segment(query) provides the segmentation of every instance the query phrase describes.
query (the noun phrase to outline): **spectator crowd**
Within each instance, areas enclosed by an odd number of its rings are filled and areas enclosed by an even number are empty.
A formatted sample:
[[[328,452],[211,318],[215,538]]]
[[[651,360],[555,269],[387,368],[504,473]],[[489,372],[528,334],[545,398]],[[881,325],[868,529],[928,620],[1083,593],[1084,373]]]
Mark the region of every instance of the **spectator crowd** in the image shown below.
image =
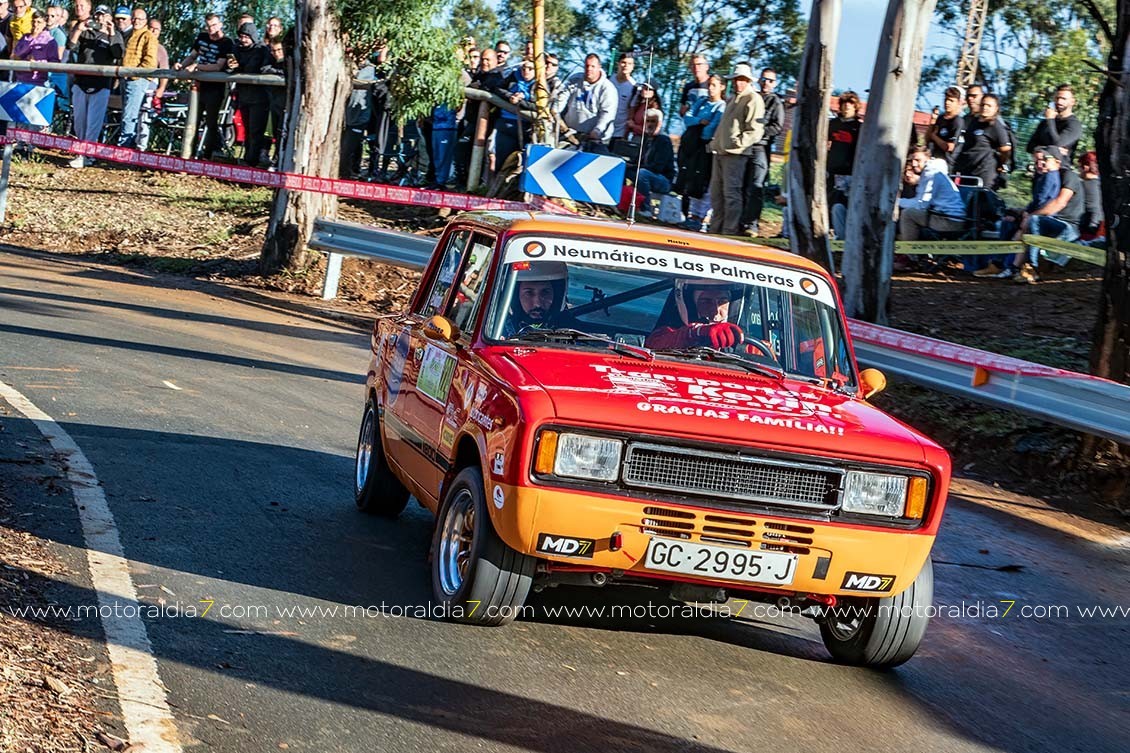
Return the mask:
[[[581,70],[563,77],[557,54],[545,54],[546,91],[538,92],[532,42],[517,55],[505,40],[481,49],[467,37],[457,46],[464,86],[493,95],[490,103],[467,99],[459,108],[437,105],[428,117],[397,127],[389,90],[388,49],[352,50],[354,88],[347,104],[340,165],[344,177],[439,188],[465,187],[473,174],[485,181],[511,178],[520,168],[521,154],[531,139],[537,97],[544,94],[558,146],[624,158],[630,166],[620,208],[708,233],[760,235],[765,200],[787,201],[787,193],[767,186],[775,145],[785,126],[785,101],[777,94],[778,72],[739,61],[726,76],[714,71],[703,54],[690,56],[688,77],[667,106],[655,82],[640,73],[635,54],[622,53],[608,73],[599,55],[587,54]],[[1000,98],[979,84],[966,90],[949,86],[923,133],[912,132],[897,220],[899,239],[1020,239],[1025,233],[1100,245],[1105,235],[1095,153],[1075,154],[1083,133],[1071,86],[1059,86],[1042,119],[1022,149],[1000,111]],[[139,7],[97,5],[87,0],[35,9],[29,0],[0,0],[0,57],[27,61],[64,62],[156,70],[170,68],[170,54],[161,42],[162,22]],[[69,108],[74,136],[87,141],[107,140],[107,113],[113,100],[118,115],[112,139],[117,145],[147,149],[153,120],[166,96],[168,79],[17,71],[13,80],[54,87]],[[235,130],[243,145],[242,162],[255,166],[275,161],[286,114],[285,87],[202,81],[197,83],[203,132],[197,154],[206,158],[230,158],[225,131]],[[241,16],[230,38],[219,15],[208,14],[188,53],[171,68],[198,72],[286,75],[286,35],[281,18],[267,18],[262,35],[252,15]],[[826,181],[833,233],[842,239],[865,106],[853,91],[840,93],[828,125]],[[1063,265],[1067,257],[1029,251],[1015,256],[966,258],[963,267],[977,276],[1037,282],[1040,264]],[[1021,151],[1032,159],[1032,198],[1024,207],[1008,208],[996,193],[1007,184]],[[679,121],[677,149],[667,132],[673,121]],[[69,164],[76,169],[91,164],[91,158],[77,157]],[[913,264],[906,257],[896,260],[896,269]]]

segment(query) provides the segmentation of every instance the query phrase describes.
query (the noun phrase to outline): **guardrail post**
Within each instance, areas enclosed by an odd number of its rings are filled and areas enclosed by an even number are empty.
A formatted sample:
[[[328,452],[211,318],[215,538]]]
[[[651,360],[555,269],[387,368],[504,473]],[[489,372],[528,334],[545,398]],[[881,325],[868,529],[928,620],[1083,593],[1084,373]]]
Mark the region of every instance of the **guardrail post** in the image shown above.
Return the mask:
[[[194,83],[191,87],[185,127],[182,143],[181,158],[186,159],[191,159],[193,155],[193,146],[199,118],[199,95],[197,85]]]
[[[9,142],[4,145],[3,150],[3,157],[2,168],[0,168],[0,223],[6,222],[6,210],[7,204],[11,162],[14,145]],[[0,136],[7,136],[8,121],[0,121]]]
[[[343,255],[331,252],[327,256],[327,264],[322,295],[322,300],[332,300],[336,297],[340,279]]]
[[[468,177],[466,191],[473,192],[478,188],[482,173],[482,166],[484,162],[490,106],[488,102],[482,101],[479,106],[474,137],[471,159],[468,171]]]

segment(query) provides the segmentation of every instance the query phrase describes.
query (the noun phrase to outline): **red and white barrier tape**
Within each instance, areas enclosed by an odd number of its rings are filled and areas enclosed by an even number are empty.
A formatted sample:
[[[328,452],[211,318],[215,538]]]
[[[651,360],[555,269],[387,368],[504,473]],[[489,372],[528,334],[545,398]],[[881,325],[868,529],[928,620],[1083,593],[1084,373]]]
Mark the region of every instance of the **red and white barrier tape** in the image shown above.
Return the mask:
[[[1062,377],[1105,381],[1099,377],[1051,367],[952,343],[864,322],[849,319],[849,329],[854,340],[930,357],[956,364],[979,368],[992,372],[1038,377]]]
[[[465,194],[386,185],[334,178],[325,178],[170,156],[34,131],[10,129],[6,137],[0,137],[0,143],[19,142],[66,151],[88,157],[150,169],[185,173],[229,181],[273,188],[334,194],[342,197],[398,204],[452,209],[461,211],[482,210],[541,211],[560,214],[574,214],[570,210],[538,197],[530,203],[493,199]]]

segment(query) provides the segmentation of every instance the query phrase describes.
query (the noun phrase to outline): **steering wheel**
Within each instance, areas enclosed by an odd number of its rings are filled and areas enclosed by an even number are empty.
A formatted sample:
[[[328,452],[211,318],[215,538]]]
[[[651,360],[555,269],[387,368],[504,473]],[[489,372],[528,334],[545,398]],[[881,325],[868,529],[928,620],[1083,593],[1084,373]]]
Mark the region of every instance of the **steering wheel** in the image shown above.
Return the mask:
[[[740,352],[751,355],[756,355],[760,354],[773,363],[779,365],[779,360],[769,345],[763,341],[748,336],[743,342],[734,347],[734,350]]]

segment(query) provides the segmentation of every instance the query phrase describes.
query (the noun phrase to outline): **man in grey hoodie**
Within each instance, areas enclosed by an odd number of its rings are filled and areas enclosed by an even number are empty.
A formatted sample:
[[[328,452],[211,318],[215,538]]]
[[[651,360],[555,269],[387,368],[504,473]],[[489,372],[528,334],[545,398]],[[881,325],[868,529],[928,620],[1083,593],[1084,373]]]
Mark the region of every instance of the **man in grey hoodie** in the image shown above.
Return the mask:
[[[585,151],[608,154],[608,141],[612,135],[618,107],[618,94],[616,88],[604,73],[599,56],[590,53],[585,59],[585,70],[570,77],[561,94],[557,108],[566,127],[576,133]]]

